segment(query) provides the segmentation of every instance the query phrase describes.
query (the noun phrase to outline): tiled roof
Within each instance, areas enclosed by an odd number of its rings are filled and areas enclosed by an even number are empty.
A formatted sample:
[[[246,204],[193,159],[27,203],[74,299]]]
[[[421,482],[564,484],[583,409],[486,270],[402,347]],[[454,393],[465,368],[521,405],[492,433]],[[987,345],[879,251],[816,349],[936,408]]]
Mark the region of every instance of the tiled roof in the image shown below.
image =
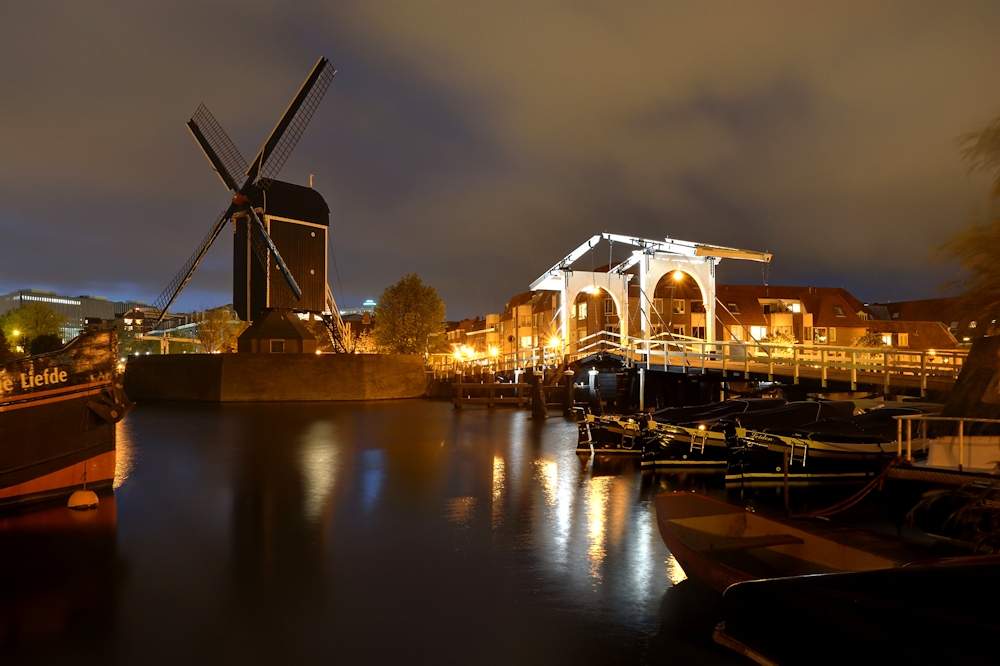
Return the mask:
[[[955,349],[959,347],[957,340],[943,323],[937,321],[929,322],[923,321],[873,320],[865,322],[865,329],[880,333],[908,334],[908,347],[915,349]]]

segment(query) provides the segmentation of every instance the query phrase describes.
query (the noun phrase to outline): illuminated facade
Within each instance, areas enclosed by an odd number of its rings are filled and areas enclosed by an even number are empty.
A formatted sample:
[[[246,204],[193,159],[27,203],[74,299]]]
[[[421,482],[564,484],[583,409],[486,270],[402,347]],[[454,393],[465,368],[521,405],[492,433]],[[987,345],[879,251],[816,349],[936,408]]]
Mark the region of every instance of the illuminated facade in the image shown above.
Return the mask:
[[[58,295],[55,291],[36,289],[22,289],[0,296],[0,314],[4,314],[14,309],[36,303],[42,303],[68,318],[65,325],[61,330],[63,342],[78,336],[86,324],[107,321],[122,317],[125,312],[137,306],[145,306],[145,302],[127,301],[111,301],[104,297],[87,295],[72,297]]]

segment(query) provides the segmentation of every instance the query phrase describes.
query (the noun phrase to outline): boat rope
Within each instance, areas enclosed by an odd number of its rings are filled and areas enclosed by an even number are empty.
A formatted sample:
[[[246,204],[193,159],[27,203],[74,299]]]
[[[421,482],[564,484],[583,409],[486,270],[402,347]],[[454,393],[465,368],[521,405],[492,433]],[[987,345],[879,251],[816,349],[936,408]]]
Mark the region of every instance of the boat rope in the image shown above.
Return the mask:
[[[802,514],[794,514],[791,518],[811,518],[831,516],[844,511],[856,505],[877,487],[880,489],[884,480],[888,474],[895,466],[907,465],[911,464],[906,456],[900,456],[893,459],[885,469],[863,488],[854,495],[838,503],[826,508]]]

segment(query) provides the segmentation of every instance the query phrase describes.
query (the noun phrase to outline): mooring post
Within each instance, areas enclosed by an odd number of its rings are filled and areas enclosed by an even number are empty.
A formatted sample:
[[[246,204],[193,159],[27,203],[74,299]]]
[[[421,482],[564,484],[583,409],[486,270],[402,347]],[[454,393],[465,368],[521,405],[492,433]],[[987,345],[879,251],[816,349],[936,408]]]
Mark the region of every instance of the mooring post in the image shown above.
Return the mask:
[[[532,418],[547,418],[547,407],[545,403],[545,393],[542,385],[543,381],[543,372],[536,370],[531,373],[531,388]]]
[[[564,415],[568,415],[572,414],[575,402],[574,395],[574,371],[570,370],[566,370],[564,373],[563,409]]]
[[[639,367],[639,411],[644,413],[645,409],[644,399],[645,393],[645,369]]]
[[[786,517],[790,515],[789,502],[789,453],[787,450],[782,453],[783,480],[783,492],[785,513]]]

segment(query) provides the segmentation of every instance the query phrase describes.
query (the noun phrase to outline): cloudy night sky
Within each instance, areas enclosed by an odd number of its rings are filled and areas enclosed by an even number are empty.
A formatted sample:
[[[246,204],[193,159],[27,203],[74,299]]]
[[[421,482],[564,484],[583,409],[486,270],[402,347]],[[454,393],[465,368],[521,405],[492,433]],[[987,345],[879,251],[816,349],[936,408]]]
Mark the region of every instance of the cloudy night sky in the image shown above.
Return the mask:
[[[451,318],[492,313],[573,248],[598,231],[673,238],[773,252],[769,283],[846,287],[864,301],[935,297],[957,268],[931,262],[932,250],[970,220],[987,195],[987,180],[966,175],[956,139],[1000,115],[1000,6],[996,3],[735,3],[463,2],[265,3],[245,1],[228,3],[9,2],[4,6],[0,53],[0,293],[31,287],[152,302],[181,267],[230,198],[184,125],[201,101],[208,106],[249,161],[320,56],[327,56],[339,72],[280,178],[306,185],[310,174],[331,208],[331,285],[342,306],[356,306],[411,271],[439,290]],[[202,309],[231,302],[232,233],[224,232],[174,310]],[[762,283],[761,266],[728,260],[719,267],[721,281]]]

